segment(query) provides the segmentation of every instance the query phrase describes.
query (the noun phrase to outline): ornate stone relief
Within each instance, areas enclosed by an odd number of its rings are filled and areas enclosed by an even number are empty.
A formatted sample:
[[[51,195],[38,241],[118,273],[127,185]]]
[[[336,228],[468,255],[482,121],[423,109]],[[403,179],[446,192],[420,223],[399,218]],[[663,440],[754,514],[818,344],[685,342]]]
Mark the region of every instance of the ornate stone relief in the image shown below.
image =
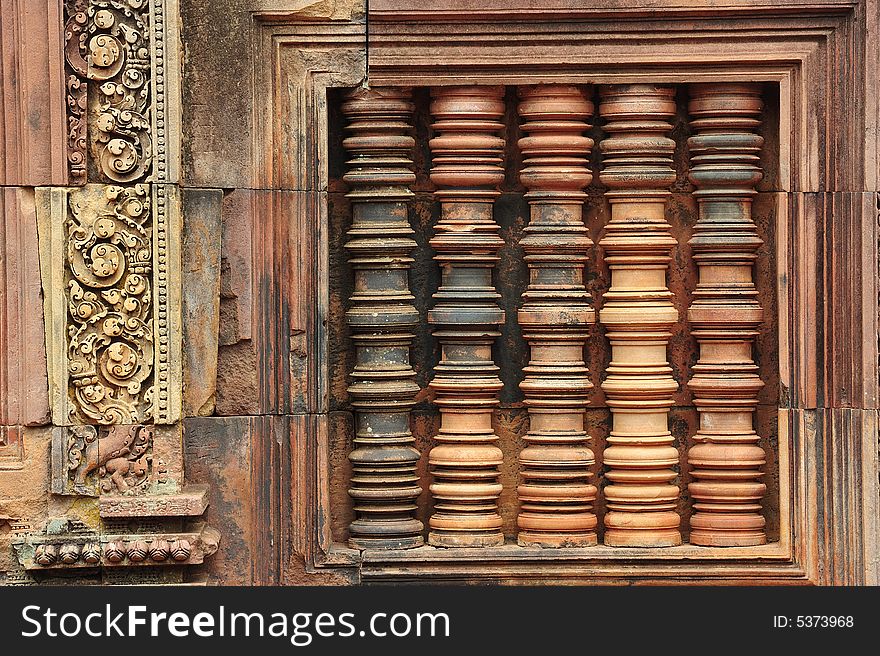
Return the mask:
[[[70,180],[83,187],[80,191],[55,189],[50,219],[41,221],[41,231],[59,250],[50,261],[44,260],[44,282],[63,286],[66,296],[47,309],[47,327],[63,328],[67,363],[54,350],[56,394],[69,385],[70,407],[52,407],[55,424],[99,424],[174,423],[180,416],[179,332],[176,284],[179,279],[179,224],[173,223],[177,191],[162,184],[169,180],[168,143],[174,121],[169,109],[165,41],[176,28],[165,20],[168,0],[64,0],[64,44]],[[57,270],[59,256],[64,258],[64,272],[60,277]],[[60,195],[67,195],[65,214],[61,215]],[[62,235],[54,234],[59,223],[65,227]],[[64,323],[56,316],[64,307]],[[105,185],[90,189],[92,181]],[[60,237],[66,244],[53,243]]]
[[[78,423],[96,422],[100,424],[135,424],[152,417],[153,336],[151,290],[152,248],[148,186],[139,184],[128,188],[110,186],[72,192],[69,199],[70,212],[66,222],[68,291],[69,297],[68,355],[69,391],[74,400],[71,419]]]
[[[76,504],[88,526],[70,516],[50,521],[45,533],[25,533],[14,542],[19,564],[26,570],[196,564],[216,551],[220,534],[200,523],[186,529],[183,518],[200,516],[208,506],[206,486],[184,486],[181,413],[181,192],[169,174],[168,133],[175,125],[167,96],[165,40],[176,33],[175,23],[165,24],[166,4],[175,11],[176,0],[64,0],[64,35],[69,179],[76,187],[36,188],[35,201],[39,238],[52,424],[52,493],[80,498]],[[147,574],[118,582],[143,583],[153,575]],[[131,528],[131,519],[148,520],[149,526]]]
[[[176,188],[138,183],[130,186],[92,185],[68,189],[37,189],[37,199],[49,365],[50,392],[53,421],[56,425],[127,425],[152,422],[171,425],[180,414],[180,350],[179,239],[168,238],[179,231],[179,205]],[[161,215],[157,214],[156,205],[161,205]]]
[[[163,533],[109,534],[104,535],[88,532],[65,532],[26,537],[13,544],[17,557],[25,570],[158,566],[199,564],[217,551],[220,537],[218,531],[197,522],[190,530]]]
[[[87,174],[86,149],[91,157],[97,179],[107,182],[128,183],[144,179],[150,173],[153,157],[149,77],[151,66],[149,18],[149,6],[146,0],[66,0],[65,55],[69,73],[67,80],[67,95],[69,138],[68,160],[73,181],[83,183]]]
[[[148,426],[114,426],[109,427],[75,426],[63,430],[63,436],[56,444],[53,487],[56,493],[95,496],[102,494],[124,494],[129,495],[143,493],[149,486],[153,469],[153,428]]]

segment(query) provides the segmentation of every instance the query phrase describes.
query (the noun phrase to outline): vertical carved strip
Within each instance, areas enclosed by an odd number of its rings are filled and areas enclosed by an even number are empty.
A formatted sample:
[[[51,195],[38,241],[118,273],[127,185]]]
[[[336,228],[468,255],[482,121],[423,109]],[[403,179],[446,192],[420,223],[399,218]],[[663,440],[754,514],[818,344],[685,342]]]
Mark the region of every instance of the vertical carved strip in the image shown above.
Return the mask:
[[[409,187],[416,179],[411,170],[415,139],[410,135],[413,107],[408,90],[357,90],[351,93],[341,108],[349,120],[344,146],[351,156],[344,179],[350,185],[353,208],[353,223],[346,246],[355,278],[350,310],[346,314],[356,351],[356,363],[348,390],[356,415],[356,437],[350,458],[353,470],[350,492],[358,516],[350,525],[350,544],[356,548],[408,548],[423,545],[423,524],[414,517],[420,492],[416,470],[419,457],[410,428],[410,412],[419,389],[410,362],[410,348],[419,317],[407,282],[412,252],[416,245],[407,215],[407,203],[413,195]]]
[[[757,406],[757,395],[763,385],[751,352],[763,316],[752,275],[757,249],[762,244],[751,216],[752,197],[762,176],[759,153],[764,139],[755,133],[763,105],[757,84],[692,84],[689,111],[694,136],[688,140],[691,156],[690,180],[695,184],[700,216],[690,241],[699,270],[699,279],[688,314],[699,348],[699,358],[688,385],[700,416],[700,426],[688,455],[694,481],[688,487],[694,502],[690,538],[691,543],[708,546],[737,546],[758,545],[766,542],[760,501],[767,487],[760,481],[766,459],[753,426],[753,414]]]
[[[153,268],[155,260],[150,187],[142,183],[128,187],[88,185],[71,189],[38,189],[36,194],[38,227],[44,295],[44,306],[52,418],[54,425],[99,425],[147,423],[154,418],[154,358]]]
[[[604,490],[607,502],[605,543],[614,546],[660,547],[681,544],[680,518],[676,511],[680,488],[675,484],[678,453],[668,426],[668,413],[677,384],[666,356],[672,325],[679,319],[666,284],[666,272],[675,242],[665,218],[665,204],[675,177],[673,166],[674,141],[667,136],[671,129],[670,120],[675,114],[674,89],[645,84],[604,87],[601,92],[600,114],[607,122],[603,129],[610,135],[599,144],[605,158],[600,180],[610,188],[606,194],[611,206],[611,219],[601,242],[611,273],[611,287],[605,295],[600,320],[605,324],[613,353],[603,386],[614,421],[604,456],[609,483]]]
[[[519,115],[524,119],[523,131],[528,135],[518,141],[525,160],[520,179],[529,192],[525,196],[530,205],[530,222],[521,241],[531,277],[517,318],[530,348],[531,357],[521,386],[531,422],[520,457],[522,481],[518,488],[520,503],[518,544],[551,547],[596,545],[596,516],[591,508],[598,490],[591,484],[589,466],[595,462],[583,421],[591,386],[583,352],[589,328],[596,318],[584,282],[584,269],[592,242],[582,218],[583,203],[587,197],[583,190],[592,180],[587,158],[594,141],[583,135],[594,106],[576,86],[550,85],[520,89]]]
[[[431,108],[436,136],[429,143],[434,163],[429,177],[439,189],[434,193],[441,204],[441,217],[430,244],[436,251],[442,277],[435,304],[428,317],[443,352],[431,383],[441,415],[441,427],[428,460],[433,468],[434,513],[430,519],[429,543],[440,547],[492,546],[503,543],[502,522],[497,505],[502,488],[499,479],[502,454],[492,427],[492,418],[502,384],[492,357],[492,346],[505,315],[497,303],[499,296],[493,285],[492,272],[503,242],[498,235],[499,228],[493,218],[493,201],[499,194],[497,187],[504,179],[503,156],[504,140],[497,135],[503,128],[503,88],[470,86],[435,89]]]
[[[82,185],[86,183],[87,131],[86,120],[88,93],[88,63],[85,56],[88,21],[87,11],[88,5],[86,0],[64,0],[64,43],[66,66],[67,146],[67,155],[70,184]]]

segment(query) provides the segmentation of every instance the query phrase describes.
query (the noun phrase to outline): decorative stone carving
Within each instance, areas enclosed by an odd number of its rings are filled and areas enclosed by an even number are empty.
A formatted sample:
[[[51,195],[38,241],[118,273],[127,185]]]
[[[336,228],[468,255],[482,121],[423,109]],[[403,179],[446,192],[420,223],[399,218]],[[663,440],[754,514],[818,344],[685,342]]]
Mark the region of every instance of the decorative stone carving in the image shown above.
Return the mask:
[[[151,63],[149,2],[145,0],[66,0],[65,55],[70,71],[67,81],[67,95],[69,138],[68,158],[71,178],[74,182],[85,183],[87,174],[86,151],[91,154],[97,178],[105,182],[127,183],[143,180],[151,170],[152,160],[150,77]]]
[[[109,494],[101,494],[99,501],[99,513],[102,518],[145,517],[194,517],[202,515],[208,507],[207,486],[201,485],[187,486],[178,493],[151,494],[138,496]],[[161,470],[161,464],[154,469]],[[161,475],[161,471],[155,472]]]
[[[752,274],[757,250],[762,243],[751,217],[752,197],[761,178],[760,155],[763,138],[755,133],[763,106],[758,84],[723,83],[690,85],[689,120],[694,134],[688,141],[691,158],[690,179],[697,188],[694,193],[699,205],[699,218],[690,241],[699,270],[699,279],[688,314],[693,334],[699,342],[700,354],[688,385],[700,414],[700,427],[687,454],[694,482],[688,484],[695,511],[690,519],[692,543],[707,546],[746,546],[766,543],[760,501],[767,487],[760,481],[766,459],[753,426],[753,415],[758,403],[757,395],[763,385],[751,353],[763,316]]]
[[[114,186],[100,187],[97,194],[74,190],[70,196],[70,214],[66,222],[68,288],[69,292],[68,367],[71,396],[75,399],[73,421],[85,423],[114,424],[136,424],[152,416],[153,333],[151,284],[152,264],[152,244],[149,189],[144,184],[126,188]]]
[[[346,317],[356,352],[356,362],[348,391],[357,417],[353,451],[349,455],[352,464],[351,493],[357,518],[351,523],[349,544],[356,548],[408,548],[423,545],[422,523],[415,518],[416,500],[421,492],[416,471],[419,456],[410,428],[410,412],[419,389],[410,362],[410,349],[419,314],[413,305],[408,279],[411,252],[416,246],[407,215],[407,202],[413,195],[409,188],[416,178],[410,169],[415,140],[409,133],[413,106],[407,89],[357,89],[349,94],[342,108],[349,121],[347,138],[342,143],[351,156],[344,179],[351,189],[353,220],[346,246],[354,273],[354,291]]]
[[[590,482],[594,454],[588,446],[589,437],[584,428],[584,412],[592,386],[583,353],[590,325],[596,319],[584,281],[584,269],[592,243],[582,217],[583,204],[587,197],[583,190],[592,179],[587,163],[593,140],[583,135],[594,108],[579,86],[544,85],[520,88],[519,115],[525,122],[522,128],[527,135],[518,141],[525,160],[519,178],[526,188],[531,217],[521,243],[531,276],[517,317],[532,354],[521,385],[529,414],[530,428],[524,439],[527,445],[519,454],[522,482],[517,489],[520,502],[518,543],[525,546],[588,546],[596,544],[596,515],[591,508],[598,490]]]
[[[149,484],[152,460],[153,428],[146,426],[114,426],[103,429],[92,426],[78,426],[67,428],[66,468],[74,490],[77,494],[92,495],[98,493],[132,494],[144,491]],[[89,477],[93,475],[96,481],[89,485]]]
[[[429,543],[436,546],[465,547],[497,545],[503,543],[502,522],[497,505],[502,488],[499,478],[502,454],[492,427],[492,418],[502,384],[492,357],[492,346],[504,317],[491,276],[502,243],[493,216],[493,201],[499,194],[497,187],[504,179],[503,154],[504,140],[497,135],[503,128],[503,87],[466,86],[434,88],[431,106],[435,136],[429,143],[433,160],[430,178],[438,188],[434,195],[441,202],[441,219],[430,242],[440,265],[442,280],[427,321],[435,326],[434,334],[440,341],[442,355],[430,385],[441,413],[441,426],[429,458],[435,479],[430,488],[434,499],[434,512],[430,519]]]
[[[643,84],[607,86],[601,89],[600,113],[607,123],[602,128],[610,135],[599,144],[605,159],[599,180],[610,188],[606,194],[611,206],[611,218],[601,242],[611,274],[611,287],[605,294],[600,320],[606,327],[613,354],[602,385],[614,421],[603,456],[609,483],[604,489],[606,506],[604,543],[613,546],[661,547],[680,544],[677,474],[678,453],[668,426],[668,412],[673,404],[672,394],[678,387],[666,357],[671,327],[679,318],[666,285],[666,272],[675,243],[665,218],[665,203],[675,176],[672,157],[676,143],[668,137],[676,110],[673,88]]]
[[[19,562],[26,570],[75,569],[89,568],[188,565],[198,565],[216,552],[219,545],[220,535],[216,530],[198,522],[189,531],[160,533],[98,535],[91,533],[68,533],[26,536],[15,540],[13,546]]]
[[[172,424],[180,417],[181,379],[179,199],[171,186],[137,184],[128,186],[90,185],[69,189],[38,189],[36,199],[40,241],[52,417],[55,424],[133,425],[143,423]]]

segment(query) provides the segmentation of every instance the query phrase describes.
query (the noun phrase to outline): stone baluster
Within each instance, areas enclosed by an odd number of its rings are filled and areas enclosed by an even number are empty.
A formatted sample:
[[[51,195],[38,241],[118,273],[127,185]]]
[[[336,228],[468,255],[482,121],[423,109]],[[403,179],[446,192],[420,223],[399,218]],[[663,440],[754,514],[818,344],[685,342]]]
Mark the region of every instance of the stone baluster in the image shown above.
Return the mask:
[[[611,205],[611,218],[601,242],[611,273],[611,285],[605,296],[599,319],[606,327],[613,354],[603,386],[612,415],[612,427],[603,456],[609,483],[604,489],[606,506],[604,543],[614,546],[660,547],[681,544],[680,518],[676,510],[680,492],[676,484],[678,455],[669,426],[669,413],[677,387],[666,355],[671,328],[679,318],[666,285],[666,272],[675,243],[664,215],[669,186],[676,180],[673,165],[674,141],[668,136],[676,109],[673,88],[643,84],[604,87],[601,91],[600,111],[608,137],[599,144],[605,159],[599,180],[610,188],[606,195]]]
[[[504,318],[492,274],[502,242],[493,215],[493,203],[504,177],[503,156],[504,140],[497,134],[503,130],[503,87],[468,86],[435,88],[431,105],[435,136],[429,143],[433,162],[430,177],[437,188],[435,195],[441,204],[441,217],[430,242],[441,270],[441,284],[428,318],[441,345],[441,360],[430,385],[441,414],[441,426],[429,458],[435,479],[430,488],[434,498],[434,512],[430,519],[429,544],[447,547],[484,547],[503,543],[498,501],[502,486],[499,480],[502,455],[491,423],[502,384],[492,357],[492,347]]]
[[[519,455],[522,481],[517,490],[520,502],[518,541],[520,545],[551,547],[595,545],[597,519],[592,507],[598,490],[590,481],[594,459],[584,421],[591,385],[584,359],[585,342],[595,315],[584,282],[584,270],[592,244],[582,218],[586,187],[592,179],[587,163],[593,141],[584,135],[594,108],[579,86],[543,85],[519,89],[519,112],[526,136],[518,141],[525,163],[519,178],[528,191],[525,196],[530,205],[530,221],[521,243],[529,270],[529,283],[517,318],[532,355],[521,384],[530,421],[525,447]]]
[[[415,518],[417,497],[421,493],[416,472],[419,457],[410,428],[410,412],[419,389],[410,362],[410,348],[419,318],[408,281],[412,250],[417,246],[407,217],[407,204],[413,195],[409,187],[416,179],[411,170],[415,142],[411,133],[411,118],[414,108],[408,89],[357,89],[349,94],[341,109],[349,121],[343,145],[351,157],[344,180],[350,186],[353,220],[346,245],[354,275],[354,290],[346,317],[355,348],[356,362],[348,390],[356,418],[356,434],[350,458],[352,465],[351,490],[356,517],[350,526],[350,546],[361,549],[409,548],[423,545],[423,524]]]
[[[699,357],[688,385],[700,415],[700,425],[688,454],[693,481],[688,487],[694,502],[690,536],[691,543],[707,546],[741,546],[765,544],[766,540],[760,502],[767,489],[761,481],[765,457],[752,423],[758,393],[763,385],[752,357],[753,344],[763,317],[752,275],[757,250],[762,243],[751,217],[751,203],[762,174],[759,155],[764,139],[756,133],[762,108],[759,86],[749,83],[691,84],[689,110],[693,135],[688,141],[691,157],[690,180],[695,184],[700,216],[690,241],[699,270],[699,279],[688,314],[694,337],[699,341]]]

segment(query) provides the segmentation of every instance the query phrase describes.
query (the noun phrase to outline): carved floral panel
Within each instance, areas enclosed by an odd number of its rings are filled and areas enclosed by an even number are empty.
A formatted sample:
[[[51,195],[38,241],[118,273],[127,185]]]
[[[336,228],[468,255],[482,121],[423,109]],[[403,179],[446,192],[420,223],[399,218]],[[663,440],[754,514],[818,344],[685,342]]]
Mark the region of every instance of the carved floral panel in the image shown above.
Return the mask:
[[[150,81],[151,59],[148,3],[144,0],[66,0],[65,55],[68,71],[67,81],[68,133],[68,160],[73,182],[82,183],[87,179],[108,182],[127,183],[142,180],[151,172],[153,156],[151,125]]]
[[[150,200],[146,184],[126,188],[113,186],[75,190],[69,196],[69,214],[66,221],[67,286],[69,298],[68,353],[69,392],[75,401],[70,418],[78,423],[133,424],[149,419],[152,415],[153,336],[151,286],[152,248],[151,241]]]

